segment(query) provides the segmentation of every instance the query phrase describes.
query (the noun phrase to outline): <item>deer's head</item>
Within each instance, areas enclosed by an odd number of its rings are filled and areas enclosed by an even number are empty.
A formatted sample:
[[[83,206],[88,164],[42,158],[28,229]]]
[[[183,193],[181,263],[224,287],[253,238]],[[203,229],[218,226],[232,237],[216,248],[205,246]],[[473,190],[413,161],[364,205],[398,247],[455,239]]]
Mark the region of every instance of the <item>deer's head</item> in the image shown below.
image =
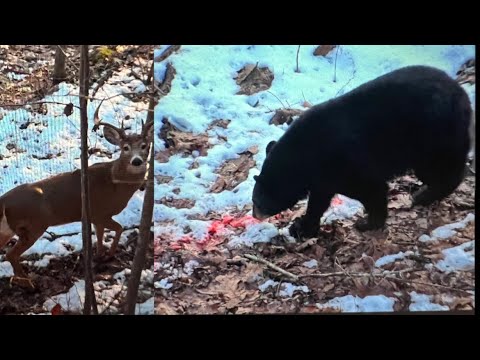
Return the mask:
[[[105,139],[112,144],[120,147],[121,153],[119,161],[123,163],[123,167],[127,172],[135,174],[141,173],[145,173],[147,164],[147,160],[153,136],[153,121],[149,121],[144,125],[142,120],[142,130],[140,134],[134,134],[126,135],[124,128],[119,128],[107,123],[100,123],[103,127],[103,131]]]

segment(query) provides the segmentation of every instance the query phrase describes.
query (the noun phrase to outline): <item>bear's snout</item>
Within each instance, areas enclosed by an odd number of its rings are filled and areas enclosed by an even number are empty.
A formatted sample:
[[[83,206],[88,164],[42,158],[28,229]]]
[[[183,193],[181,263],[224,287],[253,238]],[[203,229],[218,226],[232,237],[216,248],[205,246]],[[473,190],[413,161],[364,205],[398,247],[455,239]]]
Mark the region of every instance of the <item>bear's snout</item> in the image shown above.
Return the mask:
[[[268,218],[269,216],[262,213],[261,212],[254,204],[253,207],[252,213],[254,218],[258,220],[263,220]]]

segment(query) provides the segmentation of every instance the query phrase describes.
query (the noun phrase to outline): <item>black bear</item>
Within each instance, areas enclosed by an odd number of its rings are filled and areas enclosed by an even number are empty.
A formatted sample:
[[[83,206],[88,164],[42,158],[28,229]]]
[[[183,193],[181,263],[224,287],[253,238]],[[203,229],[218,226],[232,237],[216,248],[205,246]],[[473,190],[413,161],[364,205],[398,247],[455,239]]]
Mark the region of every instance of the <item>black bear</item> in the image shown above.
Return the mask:
[[[361,231],[383,228],[387,217],[387,204],[388,180],[412,170],[424,185],[414,196],[412,204],[426,206],[451,194],[462,181],[470,145],[469,133],[472,111],[468,96],[461,86],[441,70],[425,66],[409,66],[378,77],[341,96],[312,107],[290,126],[278,142],[272,141],[267,146],[267,155],[260,174],[254,177],[256,182],[253,192],[253,215],[258,219],[264,219],[292,207],[301,199],[309,197],[306,214],[296,220],[290,228],[290,233],[296,237],[312,237],[318,233],[320,218],[327,209],[333,196],[338,193],[358,200],[364,205],[368,217],[357,222],[356,227]]]

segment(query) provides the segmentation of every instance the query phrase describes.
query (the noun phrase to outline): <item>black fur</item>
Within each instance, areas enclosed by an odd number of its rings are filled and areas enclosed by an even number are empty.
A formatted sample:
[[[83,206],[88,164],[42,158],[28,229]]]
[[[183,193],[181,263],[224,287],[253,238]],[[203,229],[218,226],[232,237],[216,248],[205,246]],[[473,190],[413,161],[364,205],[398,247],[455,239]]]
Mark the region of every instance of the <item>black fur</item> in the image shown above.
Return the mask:
[[[414,197],[414,205],[428,205],[451,194],[462,181],[469,147],[469,129],[471,118],[471,108],[469,99],[463,88],[442,71],[426,66],[412,66],[397,70],[366,83],[342,96],[312,107],[293,123],[277,143],[271,142],[267,148],[267,155],[253,192],[254,216],[260,218],[273,215],[293,206],[301,199],[309,196],[308,208],[305,215],[294,223],[290,230],[293,236],[314,236],[318,231],[320,218],[327,209],[333,196],[337,193],[359,200],[367,210],[368,218],[356,224],[361,231],[384,227],[387,214],[387,181],[412,169],[425,186]]]

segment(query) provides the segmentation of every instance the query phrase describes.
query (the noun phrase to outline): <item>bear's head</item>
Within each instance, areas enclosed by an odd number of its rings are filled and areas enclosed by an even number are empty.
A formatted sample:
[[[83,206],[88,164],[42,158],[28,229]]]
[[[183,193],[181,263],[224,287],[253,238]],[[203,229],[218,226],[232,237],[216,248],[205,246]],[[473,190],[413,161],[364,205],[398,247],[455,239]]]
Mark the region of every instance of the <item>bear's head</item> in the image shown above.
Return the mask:
[[[257,219],[262,220],[279,213],[294,206],[300,199],[306,196],[306,192],[301,188],[298,187],[292,179],[296,176],[294,174],[282,171],[284,163],[278,163],[274,164],[273,162],[281,161],[281,159],[272,159],[271,153],[275,146],[276,142],[272,140],[266,147],[267,156],[263,165],[261,175],[254,176],[255,184],[252,197],[253,207],[253,216]]]

